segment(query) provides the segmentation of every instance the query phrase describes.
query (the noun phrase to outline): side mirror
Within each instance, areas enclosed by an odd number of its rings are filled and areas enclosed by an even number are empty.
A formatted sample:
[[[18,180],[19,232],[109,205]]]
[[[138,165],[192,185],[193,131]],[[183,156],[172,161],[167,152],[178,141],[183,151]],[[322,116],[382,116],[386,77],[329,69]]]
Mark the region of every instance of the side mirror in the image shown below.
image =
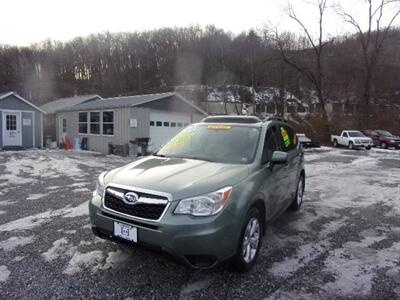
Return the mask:
[[[286,152],[278,151],[274,151],[272,155],[271,161],[269,161],[273,164],[286,164],[288,161],[288,154]]]

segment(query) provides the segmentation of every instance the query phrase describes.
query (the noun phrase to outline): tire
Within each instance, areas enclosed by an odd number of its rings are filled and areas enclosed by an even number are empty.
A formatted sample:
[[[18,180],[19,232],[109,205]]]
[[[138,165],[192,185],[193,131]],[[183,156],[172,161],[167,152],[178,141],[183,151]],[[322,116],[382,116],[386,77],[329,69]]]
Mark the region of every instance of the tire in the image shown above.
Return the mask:
[[[334,139],[333,144],[334,147],[338,147],[338,143],[336,139]]]
[[[382,149],[387,149],[388,147],[386,142],[381,142],[380,146],[381,146]]]
[[[348,145],[348,147],[351,151],[352,150],[354,149],[354,145],[353,142],[350,141]]]
[[[246,217],[246,220],[242,229],[238,245],[238,249],[233,261],[233,265],[236,270],[240,272],[245,272],[251,269],[255,263],[258,256],[261,244],[264,221],[262,219],[260,211],[254,207],[249,210],[249,211]],[[250,238],[253,237],[253,242],[249,241]],[[252,229],[255,232],[251,233]]]
[[[289,206],[289,210],[293,211],[297,211],[300,209],[303,202],[304,193],[305,185],[305,180],[303,175],[301,175],[298,182],[296,192],[295,197],[292,202],[293,203]]]
[[[371,150],[371,146],[367,146],[366,149],[367,150]]]

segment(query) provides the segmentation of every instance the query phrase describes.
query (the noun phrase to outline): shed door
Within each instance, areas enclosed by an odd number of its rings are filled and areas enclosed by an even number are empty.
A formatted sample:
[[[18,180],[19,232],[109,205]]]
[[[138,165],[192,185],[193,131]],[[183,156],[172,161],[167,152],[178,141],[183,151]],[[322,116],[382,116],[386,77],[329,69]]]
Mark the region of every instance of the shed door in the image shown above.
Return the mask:
[[[65,139],[67,135],[67,119],[64,117],[60,117],[59,120],[59,143],[61,143],[65,142]]]
[[[188,114],[184,114],[169,112],[150,112],[150,137],[152,145],[149,151],[155,151],[157,150],[185,127],[191,123],[191,116]]]
[[[22,146],[21,120],[21,113],[19,112],[3,112],[3,146]]]

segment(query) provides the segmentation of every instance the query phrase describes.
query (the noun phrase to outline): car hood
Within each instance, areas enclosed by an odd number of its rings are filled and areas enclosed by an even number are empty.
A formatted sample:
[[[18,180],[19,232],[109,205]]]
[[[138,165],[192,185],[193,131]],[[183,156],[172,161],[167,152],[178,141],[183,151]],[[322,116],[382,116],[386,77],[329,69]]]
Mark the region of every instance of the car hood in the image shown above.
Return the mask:
[[[176,158],[165,158],[150,156],[136,161],[125,166],[111,171],[107,173],[104,180],[106,184],[115,184],[162,192],[171,194],[173,201],[214,191],[226,186],[232,186],[239,182],[248,176],[249,170],[248,165],[217,163],[199,160]]]

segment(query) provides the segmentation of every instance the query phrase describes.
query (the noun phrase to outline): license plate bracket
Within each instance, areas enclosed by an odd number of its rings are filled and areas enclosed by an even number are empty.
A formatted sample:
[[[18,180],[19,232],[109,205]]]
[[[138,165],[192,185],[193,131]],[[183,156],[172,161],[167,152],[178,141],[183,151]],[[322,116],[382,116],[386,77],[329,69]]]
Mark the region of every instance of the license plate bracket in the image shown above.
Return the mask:
[[[121,238],[132,242],[137,243],[137,228],[133,226],[123,223],[118,222],[114,222],[114,235]]]

